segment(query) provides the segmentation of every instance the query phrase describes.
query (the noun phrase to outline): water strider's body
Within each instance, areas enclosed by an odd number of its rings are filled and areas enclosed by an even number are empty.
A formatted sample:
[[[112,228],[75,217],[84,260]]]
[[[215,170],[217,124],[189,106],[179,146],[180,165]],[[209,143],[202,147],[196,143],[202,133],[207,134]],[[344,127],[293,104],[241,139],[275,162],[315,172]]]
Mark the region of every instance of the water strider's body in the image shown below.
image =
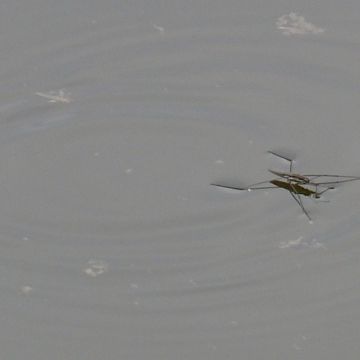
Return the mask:
[[[289,162],[289,172],[283,172],[271,170],[268,171],[277,176],[278,178],[271,180],[264,181],[253,184],[246,187],[237,187],[219,184],[210,184],[219,187],[236,190],[247,190],[272,189],[277,188],[287,190],[311,222],[311,218],[303,205],[301,198],[301,195],[307,197],[320,198],[323,193],[331,189],[334,189],[334,185],[357,180],[360,180],[360,177],[356,176],[331,175],[325,174],[305,175],[294,173],[292,171],[293,159],[279,154],[272,151],[268,152]],[[326,181],[317,181],[320,179],[326,179]],[[263,185],[265,184],[271,184],[269,185]]]
[[[289,172],[290,173],[285,172],[281,172],[272,170],[269,169],[269,172],[275,175],[293,182],[304,184],[308,184],[310,181],[310,179],[306,176]]]
[[[316,191],[308,189],[296,183],[287,182],[275,179],[270,181],[269,182],[277,187],[285,189],[293,193],[306,196],[309,197],[313,197],[318,198],[320,197],[318,193]]]

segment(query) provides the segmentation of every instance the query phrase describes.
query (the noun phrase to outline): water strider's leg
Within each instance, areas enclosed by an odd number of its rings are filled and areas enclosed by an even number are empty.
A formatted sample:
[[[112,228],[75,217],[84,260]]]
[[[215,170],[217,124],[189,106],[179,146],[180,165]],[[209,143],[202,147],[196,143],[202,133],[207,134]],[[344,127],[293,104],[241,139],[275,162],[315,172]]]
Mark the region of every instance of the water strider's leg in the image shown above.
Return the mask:
[[[311,184],[320,186],[325,185],[335,184],[333,185],[349,182],[356,181],[360,180],[360,177],[349,177],[351,178],[340,180],[329,181],[319,182],[311,182]],[[345,177],[340,175],[337,177]],[[324,176],[326,175],[322,175],[320,176]],[[336,176],[331,176],[334,177]]]
[[[301,208],[302,210],[309,220],[309,221],[313,221],[312,220],[305,208],[303,204],[300,196],[296,191],[296,190],[290,182],[290,185],[293,190],[294,191],[289,191],[291,195]]]
[[[316,197],[320,197],[320,195],[321,195],[329,190],[332,190],[336,188],[334,187],[329,187],[327,188],[326,188],[323,190],[319,192],[316,190]],[[317,187],[316,188],[317,190]]]
[[[243,191],[245,190],[249,191],[254,190],[273,189],[279,188],[276,186],[264,186],[252,187],[251,185],[247,187],[238,187],[225,185],[213,183],[210,185],[222,188],[230,189],[235,190],[239,190]]]
[[[283,155],[277,153],[273,151],[270,150],[267,152],[273,155],[288,161],[290,163],[289,166],[289,170],[291,174],[292,171],[293,159],[290,158]]]

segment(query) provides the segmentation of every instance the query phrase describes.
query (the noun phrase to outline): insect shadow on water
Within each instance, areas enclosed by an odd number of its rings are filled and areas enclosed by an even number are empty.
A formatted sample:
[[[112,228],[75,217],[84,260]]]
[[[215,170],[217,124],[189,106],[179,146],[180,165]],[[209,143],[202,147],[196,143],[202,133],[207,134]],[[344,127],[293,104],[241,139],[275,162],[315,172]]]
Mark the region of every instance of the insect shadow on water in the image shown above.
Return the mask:
[[[327,174],[301,174],[293,172],[293,165],[294,159],[271,150],[267,152],[290,163],[288,172],[273,171],[275,170],[267,170],[274,175],[276,175],[276,179],[267,180],[251,184],[245,187],[230,186],[218,183],[211,183],[212,186],[229,189],[242,191],[246,190],[248,191],[270,189],[282,189],[287,190],[302,210],[311,223],[312,220],[308,212],[303,205],[302,196],[318,199],[327,191],[335,188],[336,185],[348,182],[360,180],[360,176],[337,175]]]

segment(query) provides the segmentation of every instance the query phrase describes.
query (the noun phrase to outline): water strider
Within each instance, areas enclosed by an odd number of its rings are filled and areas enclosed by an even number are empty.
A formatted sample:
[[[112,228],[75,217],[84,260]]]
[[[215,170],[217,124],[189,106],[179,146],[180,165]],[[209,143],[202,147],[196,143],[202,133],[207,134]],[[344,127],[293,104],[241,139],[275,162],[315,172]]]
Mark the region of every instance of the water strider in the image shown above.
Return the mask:
[[[284,172],[269,170],[269,172],[277,176],[275,179],[258,182],[245,187],[238,187],[215,183],[211,184],[218,187],[242,191],[246,190],[248,191],[264,189],[282,189],[287,190],[300,207],[309,220],[312,221],[312,220],[308,212],[305,208],[302,201],[301,196],[311,197],[316,199],[320,198],[322,194],[331,189],[334,189],[337,184],[359,180],[360,180],[360,176],[333,175],[327,174],[299,174],[293,172],[293,162],[294,160],[289,157],[280,154],[273,151],[267,151],[275,156],[283,159],[289,162],[289,172]]]

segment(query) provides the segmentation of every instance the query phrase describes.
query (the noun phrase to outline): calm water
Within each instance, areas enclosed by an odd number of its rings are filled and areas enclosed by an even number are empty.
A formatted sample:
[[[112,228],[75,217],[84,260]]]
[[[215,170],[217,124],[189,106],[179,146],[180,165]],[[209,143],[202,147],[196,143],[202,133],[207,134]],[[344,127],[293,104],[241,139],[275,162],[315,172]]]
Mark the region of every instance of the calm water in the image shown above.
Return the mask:
[[[269,149],[284,149],[295,153],[297,171],[360,175],[359,142],[359,2],[320,2],[308,5],[276,1],[111,1],[6,1],[0,7],[0,40],[2,57],[0,94],[0,259],[1,315],[0,346],[3,359],[88,359],[277,359],[354,359],[359,355],[360,241],[359,218],[360,184],[351,183],[325,195],[328,202],[304,201],[315,223],[310,224],[287,192],[222,192],[208,186],[212,182],[250,183],[270,178],[267,168],[284,170],[288,164],[265,153]]]

